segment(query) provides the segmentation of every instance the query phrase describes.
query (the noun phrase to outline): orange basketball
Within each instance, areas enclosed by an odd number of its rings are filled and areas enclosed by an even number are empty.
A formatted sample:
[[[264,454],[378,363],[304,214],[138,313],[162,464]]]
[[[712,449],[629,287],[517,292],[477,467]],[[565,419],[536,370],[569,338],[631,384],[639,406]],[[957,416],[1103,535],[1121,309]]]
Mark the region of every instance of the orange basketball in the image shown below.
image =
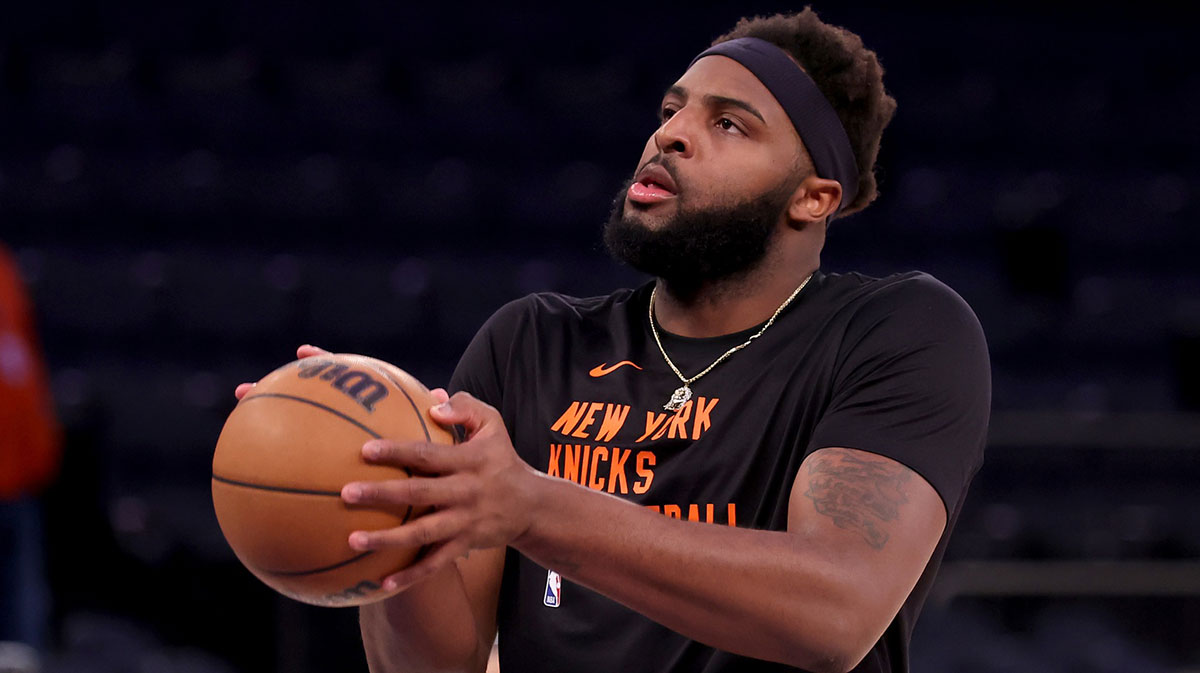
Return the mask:
[[[373,438],[454,443],[453,436],[434,422],[427,412],[435,400],[418,380],[390,364],[364,356],[335,354],[304,358],[269,373],[239,403],[226,421],[214,452],[212,480],[213,503],[221,530],[240,561],[259,579],[282,594],[307,603],[326,606],[362,605],[388,597],[381,580],[411,564],[419,548],[355,551],[347,543],[351,531],[396,527],[424,513],[409,507],[385,509],[347,505],[340,497],[340,489],[349,482],[408,478],[404,469],[366,463],[361,456],[361,445]]]

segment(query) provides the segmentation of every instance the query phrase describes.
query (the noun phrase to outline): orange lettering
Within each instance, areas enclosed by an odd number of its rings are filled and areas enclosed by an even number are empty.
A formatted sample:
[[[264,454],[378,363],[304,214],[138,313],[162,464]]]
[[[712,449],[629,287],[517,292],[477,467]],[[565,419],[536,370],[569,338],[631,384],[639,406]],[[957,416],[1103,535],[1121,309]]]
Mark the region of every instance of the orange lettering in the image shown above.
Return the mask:
[[[656,455],[649,451],[641,451],[637,454],[636,465],[636,471],[642,481],[633,483],[633,492],[637,494],[643,494],[648,491],[653,480],[654,474],[648,467],[656,465]]]
[[[644,433],[641,437],[637,439],[635,443],[639,443],[647,439],[663,423],[666,418],[666,414],[658,414],[651,411],[646,411],[646,428]]]
[[[598,402],[592,402],[587,407],[587,411],[582,423],[576,428],[574,432],[570,433],[573,436],[581,438],[588,438],[589,436],[586,432],[587,428],[595,422],[595,413],[605,406]]]
[[[630,405],[620,405],[608,404],[605,408],[605,414],[600,428],[596,435],[597,441],[608,441],[612,439],[618,431],[622,428],[630,409]]]
[[[692,439],[696,440],[700,438],[701,434],[711,426],[711,420],[710,416],[713,409],[719,400],[719,398],[712,398],[708,400],[710,404],[705,404],[706,398],[702,396],[697,399],[696,411],[693,426]]]
[[[583,445],[583,456],[580,465],[580,476],[578,483],[585,486],[588,482],[589,455],[591,451],[591,445]]]
[[[580,453],[581,449],[580,445],[569,445],[564,445],[563,455],[564,461],[562,474],[562,478],[569,480],[578,482],[579,478],[580,464]]]
[[[550,446],[550,454],[547,473],[550,477],[560,477],[560,466],[559,464],[563,445],[551,443]]]
[[[672,439],[678,438],[687,439],[686,421],[690,418],[691,409],[694,404],[690,400],[678,410],[670,421],[668,437]]]
[[[606,447],[600,446],[593,448],[590,466],[591,477],[588,483],[589,487],[595,490],[604,490],[605,481],[603,478],[597,479],[597,463],[603,453],[604,459],[608,460],[608,451]]]
[[[558,420],[552,425],[551,430],[560,432],[564,435],[569,434],[582,417],[586,410],[586,403],[576,401],[572,402],[570,406]]]
[[[715,507],[713,503],[705,503],[703,513],[705,517],[701,518],[701,504],[686,504],[687,511],[686,516],[687,521],[701,522],[711,524],[715,523]],[[667,504],[665,505],[644,505],[646,508],[672,518],[683,520],[684,516],[683,505]],[[727,513],[729,518],[728,525],[736,526],[736,504],[730,502],[727,506]]]
[[[607,491],[610,493],[616,492],[618,479],[620,483],[619,491],[623,495],[628,493],[628,488],[625,473],[625,462],[632,452],[628,450],[623,450],[617,447],[612,447],[612,456],[610,460],[610,465]]]

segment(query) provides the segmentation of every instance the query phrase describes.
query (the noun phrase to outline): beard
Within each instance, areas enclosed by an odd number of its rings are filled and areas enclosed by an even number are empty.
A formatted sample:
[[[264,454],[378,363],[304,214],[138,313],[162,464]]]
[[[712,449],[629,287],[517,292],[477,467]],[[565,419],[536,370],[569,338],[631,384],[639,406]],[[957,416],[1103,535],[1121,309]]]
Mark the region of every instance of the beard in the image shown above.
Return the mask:
[[[639,271],[661,278],[674,293],[681,297],[692,296],[702,287],[735,278],[758,267],[766,257],[781,217],[796,186],[795,179],[789,177],[783,183],[760,195],[730,204],[692,210],[682,197],[677,197],[678,205],[676,214],[656,229],[650,228],[636,217],[627,215],[624,207],[625,195],[633,180],[628,180],[617,196],[603,235],[605,247],[614,258]]]

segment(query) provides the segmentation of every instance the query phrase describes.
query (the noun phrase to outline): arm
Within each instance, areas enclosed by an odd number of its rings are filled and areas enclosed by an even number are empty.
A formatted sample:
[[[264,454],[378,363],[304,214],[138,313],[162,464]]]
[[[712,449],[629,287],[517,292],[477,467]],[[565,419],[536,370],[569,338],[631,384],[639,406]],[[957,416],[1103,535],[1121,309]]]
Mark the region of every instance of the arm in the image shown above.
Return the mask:
[[[484,672],[497,631],[496,617],[499,591],[506,550],[504,544],[470,550],[456,546],[454,555],[446,554],[446,546],[430,539],[425,558],[437,556],[441,570],[383,603],[363,607],[360,611],[360,624],[367,658],[373,673],[406,673],[430,670]],[[481,398],[497,402],[503,398],[502,370],[517,323],[527,314],[523,301],[511,302],[495,313],[479,331],[464,353],[450,381],[451,389],[472,391]],[[430,391],[438,401],[447,401],[445,390]]]
[[[543,478],[541,514],[513,545],[534,560],[600,592],[693,639],[738,654],[785,663],[815,671],[845,671],[853,667],[878,640],[919,578],[945,526],[945,512],[939,497],[928,484],[894,461],[862,452],[830,448],[810,455],[796,478],[790,499],[788,532],[756,531],[674,520],[562,481]],[[602,522],[595,526],[578,526],[577,521]]]
[[[811,454],[796,477],[790,501],[788,531],[775,533],[672,520],[633,504],[535,471],[516,457],[497,411],[463,393],[432,412],[440,421],[464,424],[470,439],[457,451],[443,451],[433,445],[372,441],[363,450],[369,460],[401,464],[439,476],[361,485],[352,501],[434,504],[439,510],[394,530],[354,533],[350,544],[357,548],[436,543],[440,546],[417,565],[389,579],[403,585],[419,582],[440,570],[468,549],[508,544],[543,565],[608,596],[689,637],[738,654],[782,662],[820,672],[848,670],[869,651],[898,610],[922,572],[945,526],[945,509],[933,488],[895,461],[859,451],[829,448]]]
[[[939,497],[928,484],[894,461],[858,451],[830,448],[814,453],[805,462],[792,487],[787,532],[767,532],[676,521],[639,508],[627,508],[561,493],[547,510],[562,514],[539,518],[516,546],[536,560],[552,567],[573,568],[573,578],[694,639],[734,653],[786,663],[814,671],[845,671],[856,665],[880,637],[919,578],[945,526],[945,512]],[[576,516],[606,522],[599,535],[570,524]]]
[[[360,625],[369,668],[374,673],[415,673],[419,671],[457,671],[480,673],[484,671],[496,632],[496,610],[505,549],[500,548],[477,551],[446,566],[426,580],[387,600],[360,607]]]
[[[496,613],[505,549],[499,547],[484,550],[459,558],[422,582],[382,602],[365,605],[360,608],[360,625],[366,657],[372,673],[416,673],[420,671],[459,671],[477,673],[484,671],[496,634]],[[444,401],[448,398],[444,390],[431,391],[436,399]]]

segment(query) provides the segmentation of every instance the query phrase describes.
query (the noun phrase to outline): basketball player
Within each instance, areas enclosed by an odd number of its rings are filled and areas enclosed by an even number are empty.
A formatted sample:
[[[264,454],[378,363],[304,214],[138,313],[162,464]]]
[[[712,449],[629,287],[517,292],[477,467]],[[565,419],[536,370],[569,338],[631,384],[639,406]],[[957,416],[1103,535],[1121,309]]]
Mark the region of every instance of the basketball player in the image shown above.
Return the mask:
[[[604,231],[607,247],[617,258],[656,278],[642,287],[588,300],[541,293],[500,308],[472,341],[432,415],[444,425],[461,424],[468,439],[456,448],[376,440],[362,449],[367,461],[405,466],[428,477],[345,485],[346,502],[379,506],[430,505],[436,510],[397,529],[353,532],[352,548],[426,545],[422,560],[384,582],[404,592],[360,609],[364,645],[373,672],[482,671],[498,628],[501,668],[505,673],[559,672],[908,671],[908,641],[971,478],[981,464],[990,402],[990,376],[985,341],[973,312],[954,292],[926,274],[910,272],[879,279],[820,271],[820,254],[830,220],[864,209],[877,195],[873,170],[881,134],[894,110],[875,55],[854,35],[805,12],[741,22],[693,62],[662,98],[661,118]]]

